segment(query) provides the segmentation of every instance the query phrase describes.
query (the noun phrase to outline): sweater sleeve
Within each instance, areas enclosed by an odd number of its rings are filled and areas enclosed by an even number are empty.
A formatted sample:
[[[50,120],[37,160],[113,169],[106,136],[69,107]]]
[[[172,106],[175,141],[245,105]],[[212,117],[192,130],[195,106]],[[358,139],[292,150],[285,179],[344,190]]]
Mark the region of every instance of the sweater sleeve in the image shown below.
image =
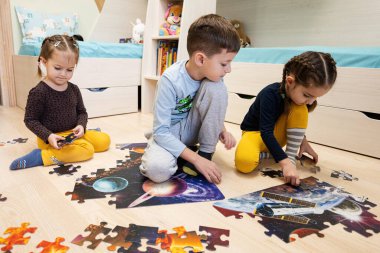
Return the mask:
[[[75,85],[75,92],[77,96],[78,101],[76,111],[77,109],[77,125],[82,125],[85,130],[86,130],[86,128],[88,120],[88,116],[83,100],[79,87]]]
[[[171,124],[171,113],[174,109],[176,105],[176,93],[170,81],[164,74],[160,80],[158,84],[158,88],[155,101],[154,115],[153,130],[153,137],[156,143],[165,149],[176,157],[180,155],[186,147],[186,145],[173,135],[170,130]]]
[[[274,129],[277,119],[276,115],[280,109],[279,101],[269,92],[263,94],[260,105],[260,131],[262,139],[271,154],[274,158],[276,162],[278,162],[288,157],[276,139],[274,135]]]
[[[49,136],[52,132],[43,125],[40,120],[44,112],[44,108],[45,104],[43,92],[36,89],[32,89],[29,93],[25,110],[24,122],[28,129],[32,131],[36,136],[40,138],[44,141],[47,142]]]

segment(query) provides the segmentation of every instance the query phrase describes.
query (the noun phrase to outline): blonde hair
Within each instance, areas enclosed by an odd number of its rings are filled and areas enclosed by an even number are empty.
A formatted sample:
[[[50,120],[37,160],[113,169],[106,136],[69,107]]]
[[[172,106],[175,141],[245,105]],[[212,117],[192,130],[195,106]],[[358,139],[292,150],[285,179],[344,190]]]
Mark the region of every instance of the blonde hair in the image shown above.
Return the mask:
[[[79,59],[79,48],[78,44],[74,38],[70,36],[66,35],[53,35],[49,37],[46,37],[42,42],[40,54],[38,60],[39,63],[41,59],[41,57],[45,59],[46,60],[50,59],[54,51],[55,50],[72,52],[75,56],[75,59],[77,63]],[[38,74],[41,78],[42,74],[42,73],[40,68],[38,68]]]

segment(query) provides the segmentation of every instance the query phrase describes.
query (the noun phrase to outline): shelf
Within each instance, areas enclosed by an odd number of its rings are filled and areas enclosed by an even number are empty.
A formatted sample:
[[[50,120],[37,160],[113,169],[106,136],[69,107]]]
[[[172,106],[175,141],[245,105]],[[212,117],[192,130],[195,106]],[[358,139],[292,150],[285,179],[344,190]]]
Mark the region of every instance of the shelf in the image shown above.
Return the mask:
[[[152,39],[155,40],[177,40],[179,39],[179,35],[169,35],[167,36],[152,36]]]
[[[160,78],[160,76],[154,75],[145,75],[144,78],[150,80],[154,80],[158,81]]]

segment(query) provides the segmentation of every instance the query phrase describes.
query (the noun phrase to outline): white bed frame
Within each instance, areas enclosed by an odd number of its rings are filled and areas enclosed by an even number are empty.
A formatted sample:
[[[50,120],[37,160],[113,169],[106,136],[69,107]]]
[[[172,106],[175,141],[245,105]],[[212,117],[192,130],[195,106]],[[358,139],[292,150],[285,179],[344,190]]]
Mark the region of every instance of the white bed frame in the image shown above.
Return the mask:
[[[81,57],[78,64],[71,82],[79,86],[87,110],[90,118],[95,117],[134,112],[138,112],[138,90],[141,83],[141,67],[142,59],[130,58],[85,58]],[[106,42],[118,42],[116,38],[121,38],[126,37],[131,30],[131,21],[135,22],[136,17],[145,17],[147,4],[146,1],[134,0],[114,0],[105,2],[102,10],[90,38]],[[14,74],[15,78],[16,101],[16,105],[24,109],[26,104],[28,94],[30,89],[34,87],[39,81],[37,74],[37,56],[27,56],[13,55]]]
[[[331,91],[323,97],[318,99],[319,105],[309,116],[309,125],[307,131],[307,137],[310,141],[358,153],[380,158],[380,122],[379,118],[380,114],[380,90],[379,86],[380,74],[380,69],[366,68],[338,67],[338,77],[336,83]],[[283,64],[265,64],[241,62],[233,62],[232,67],[232,72],[225,76],[225,81],[229,94],[229,104],[225,120],[233,123],[240,124],[258,92],[264,87],[271,83],[281,81],[282,75]],[[377,114],[377,119],[367,117],[363,112],[368,112]],[[242,98],[241,94],[251,96],[252,98]]]

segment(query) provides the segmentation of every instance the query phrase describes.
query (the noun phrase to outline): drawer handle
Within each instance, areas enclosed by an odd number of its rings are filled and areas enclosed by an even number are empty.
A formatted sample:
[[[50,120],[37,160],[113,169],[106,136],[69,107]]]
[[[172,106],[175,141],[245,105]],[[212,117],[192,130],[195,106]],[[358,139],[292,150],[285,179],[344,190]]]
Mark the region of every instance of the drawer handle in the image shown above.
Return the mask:
[[[362,113],[369,118],[376,120],[380,120],[380,114],[376,113],[375,113],[360,111]]]
[[[94,92],[102,92],[107,89],[109,88],[107,87],[101,87],[97,88],[87,88],[89,91]]]
[[[251,99],[257,97],[253,95],[248,95],[239,93],[236,93],[240,98],[245,99]]]

